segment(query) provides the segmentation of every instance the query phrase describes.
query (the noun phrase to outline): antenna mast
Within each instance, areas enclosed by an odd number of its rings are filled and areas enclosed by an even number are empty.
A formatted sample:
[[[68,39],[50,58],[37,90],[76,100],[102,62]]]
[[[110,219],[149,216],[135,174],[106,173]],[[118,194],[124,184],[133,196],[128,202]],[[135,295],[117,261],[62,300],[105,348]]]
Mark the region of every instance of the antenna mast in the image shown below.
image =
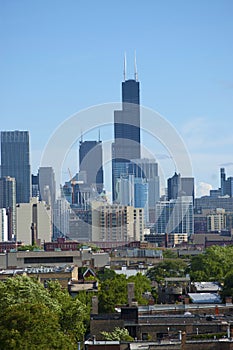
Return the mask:
[[[126,81],[126,64],[127,66],[126,61],[126,54],[125,52],[124,59],[124,64],[123,77],[124,81]]]
[[[138,81],[138,74],[137,70],[136,55],[136,51],[135,49],[134,58],[134,71],[135,81]]]

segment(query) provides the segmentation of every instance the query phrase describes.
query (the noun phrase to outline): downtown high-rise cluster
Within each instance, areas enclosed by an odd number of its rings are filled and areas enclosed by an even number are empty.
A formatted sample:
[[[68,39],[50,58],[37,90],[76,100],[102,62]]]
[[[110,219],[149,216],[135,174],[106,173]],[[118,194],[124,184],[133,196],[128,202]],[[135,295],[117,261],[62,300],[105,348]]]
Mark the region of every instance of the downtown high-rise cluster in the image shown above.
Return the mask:
[[[135,64],[134,79],[127,79],[124,66],[124,79],[122,83],[122,101],[121,110],[114,110],[114,139],[112,145],[112,196],[111,201],[105,192],[104,185],[103,144],[99,136],[98,140],[85,140],[84,134],[79,141],[79,171],[73,176],[70,172],[66,183],[60,186],[60,193],[56,190],[55,175],[51,166],[40,167],[35,175],[31,175],[29,131],[1,131],[1,138],[0,221],[0,241],[11,241],[39,245],[44,242],[60,237],[64,237],[83,242],[109,242],[113,241],[124,242],[136,240],[148,240],[152,242],[156,241],[157,235],[171,235],[173,243],[187,241],[194,232],[231,230],[232,226],[228,213],[233,212],[233,204],[232,177],[226,179],[225,170],[221,168],[221,188],[211,192],[210,196],[194,199],[194,177],[185,177],[176,173],[168,179],[166,193],[161,197],[160,190],[159,166],[155,158],[143,158],[141,150],[140,103],[140,85]]]

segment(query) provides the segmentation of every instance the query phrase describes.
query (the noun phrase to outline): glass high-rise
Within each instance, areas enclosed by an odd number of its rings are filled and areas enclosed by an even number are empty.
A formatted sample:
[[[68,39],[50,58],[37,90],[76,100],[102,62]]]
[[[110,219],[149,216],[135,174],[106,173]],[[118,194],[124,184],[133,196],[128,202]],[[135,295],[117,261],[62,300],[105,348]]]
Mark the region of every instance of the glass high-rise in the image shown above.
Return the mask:
[[[122,110],[114,111],[114,142],[112,145],[112,191],[113,201],[116,201],[116,186],[117,180],[122,174],[127,173],[127,168],[130,161],[134,159],[138,159],[141,157],[140,138],[140,96],[139,83],[137,80],[137,76],[135,73],[135,79],[125,80],[122,84]]]
[[[31,178],[30,163],[29,140],[29,131],[1,131],[1,176],[3,177],[7,176],[14,177],[16,181],[16,203],[27,203],[30,201],[31,193]]]
[[[16,183],[15,178],[14,178],[8,176],[1,178],[0,179],[0,208],[4,208],[6,209],[7,221],[7,239],[10,241],[16,238]]]
[[[85,184],[90,187],[94,186],[99,194],[103,191],[103,168],[102,145],[101,141],[90,140],[92,141],[81,141],[79,148],[79,171],[85,174],[86,179]]]

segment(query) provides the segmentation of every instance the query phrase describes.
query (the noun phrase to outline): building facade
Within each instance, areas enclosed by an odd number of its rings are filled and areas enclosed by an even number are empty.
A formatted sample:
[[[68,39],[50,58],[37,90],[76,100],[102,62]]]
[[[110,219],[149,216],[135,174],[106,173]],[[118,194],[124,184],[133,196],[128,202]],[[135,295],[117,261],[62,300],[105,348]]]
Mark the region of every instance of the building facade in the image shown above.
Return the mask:
[[[155,227],[156,233],[159,233],[176,234],[174,233],[191,235],[194,231],[193,206],[192,196],[182,196],[174,200],[157,202],[156,207],[156,220]]]
[[[6,242],[8,239],[8,223],[6,209],[4,208],[0,208],[0,242]]]
[[[90,187],[94,186],[94,187],[98,193],[101,193],[103,189],[103,164],[102,145],[102,141],[80,141],[79,150],[79,170],[81,173],[85,173],[85,179],[84,184]]]
[[[16,210],[17,226],[17,240],[22,242],[27,245],[39,245],[44,242],[49,242],[52,238],[51,211],[51,207],[44,202],[37,199],[39,198],[32,198],[30,203],[23,203],[17,204]]]
[[[63,197],[59,197],[55,202],[53,212],[53,238],[55,238],[65,236],[65,237],[69,235],[69,225],[70,209],[70,205],[68,201]]]
[[[135,70],[135,79],[125,80],[122,83],[122,110],[118,110],[114,112],[114,142],[112,145],[112,189],[113,203],[116,199],[116,183],[118,178],[120,178],[121,174],[127,174],[126,170],[129,162],[134,159],[138,159],[141,157],[140,136],[140,98],[139,83],[137,80],[137,74]]]
[[[82,208],[71,206],[70,214],[69,219],[69,232],[68,234],[69,238],[80,242],[90,242],[92,239],[92,211],[90,207]]]
[[[143,240],[144,226],[144,212],[143,208],[136,208],[128,206],[123,206],[114,204],[112,205],[97,202],[92,204],[92,241],[119,241],[126,242],[138,240]]]
[[[220,179],[221,189],[220,187],[221,192],[221,196],[229,195],[227,196],[232,197],[233,197],[233,177],[230,177],[226,178],[225,170],[226,169],[222,168],[220,170]]]
[[[3,177],[7,176],[14,177],[16,181],[16,203],[29,203],[31,196],[31,179],[30,162],[29,139],[29,131],[1,131],[1,176]]]
[[[193,204],[194,202],[194,178],[190,177],[181,177],[181,175],[176,173],[172,177],[168,179],[167,184],[167,200],[176,199],[181,196],[192,196],[193,198]]]
[[[52,167],[40,167],[38,171],[39,185],[40,200],[44,201],[49,205],[53,207],[54,204],[56,199],[56,188],[55,175],[54,171]]]
[[[16,235],[16,183],[15,178],[13,178],[9,176],[5,176],[5,177],[0,178],[0,208],[5,208],[7,217],[7,240],[11,241],[11,240],[15,239]]]

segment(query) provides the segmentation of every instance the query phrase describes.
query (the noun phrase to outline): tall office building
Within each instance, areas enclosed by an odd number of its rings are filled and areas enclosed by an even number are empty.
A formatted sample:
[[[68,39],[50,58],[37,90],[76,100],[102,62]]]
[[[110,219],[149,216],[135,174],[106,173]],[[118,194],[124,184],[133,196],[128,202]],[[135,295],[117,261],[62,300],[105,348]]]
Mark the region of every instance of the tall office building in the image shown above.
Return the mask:
[[[140,99],[139,84],[137,76],[136,64],[135,67],[135,79],[126,80],[126,70],[124,65],[124,80],[122,83],[122,110],[114,111],[114,142],[112,145],[112,193],[113,201],[116,201],[116,184],[121,175],[127,173],[126,169],[129,162],[134,159],[138,159],[141,157],[140,140]]]
[[[156,204],[156,226],[155,224],[156,233],[179,234],[185,234],[190,235],[194,233],[193,205],[192,196],[182,196],[175,199],[168,201],[161,201]]]
[[[54,206],[53,213],[53,238],[55,239],[62,236],[65,237],[69,235],[69,225],[70,209],[70,205],[64,197],[59,197],[61,198],[56,199]]]
[[[54,171],[52,167],[40,167],[38,171],[39,185],[40,200],[44,201],[49,205],[53,206],[56,199],[56,189],[55,176]]]
[[[94,202],[92,204],[92,241],[116,241],[129,242],[135,240],[143,240],[144,226],[144,213],[142,208],[136,208],[129,206],[124,206],[113,204],[112,206],[106,203]]]
[[[31,178],[32,190],[32,197],[39,197],[39,178],[38,174],[36,175],[32,174]]]
[[[221,189],[220,188],[222,197],[223,196],[228,195],[229,197],[233,197],[233,177],[229,177],[226,179],[225,169],[223,168],[220,169],[220,173]]]
[[[175,172],[175,173],[172,177],[167,180],[167,190],[168,200],[175,199],[177,199],[180,194],[181,190],[181,176]]]
[[[0,208],[0,242],[3,242],[8,241],[8,220],[5,208]]]
[[[175,199],[176,199],[181,196],[192,196],[193,200],[193,204],[194,202],[194,178],[192,177],[181,177],[181,175],[176,173],[172,176],[174,177],[169,178],[167,182],[168,196],[168,200]]]
[[[134,187],[134,175],[133,175],[123,174],[125,175],[121,175],[120,178],[117,179],[116,184],[116,193],[117,201],[120,205],[129,206],[134,206],[135,202],[134,197],[135,188]]]
[[[152,159],[143,158],[139,159],[132,160],[128,167],[129,173],[134,175],[135,178],[139,180],[136,181],[140,183],[139,179],[143,180],[147,182],[148,190],[148,197],[145,203],[147,203],[147,210],[145,206],[144,210],[147,216],[146,222],[155,223],[155,208],[156,204],[160,199],[160,188],[158,172],[158,164]],[[140,202],[139,194],[135,193],[135,200]]]
[[[221,190],[221,194],[223,197],[225,190],[225,180],[226,182],[225,168],[220,168],[220,180]]]
[[[1,177],[7,176],[14,177],[16,181],[16,203],[26,203],[30,202],[31,194],[31,176],[30,165],[29,142],[29,131],[2,131],[1,134]]]
[[[4,208],[6,209],[7,221],[7,240],[11,241],[12,239],[16,238],[16,185],[15,178],[14,178],[8,176],[0,178],[0,208]]]
[[[99,193],[101,193],[103,189],[103,166],[102,145],[102,141],[80,141],[79,152],[79,171],[85,179],[84,184],[86,186],[92,187]]]
[[[159,201],[160,197],[159,183],[158,168],[158,164],[152,159],[143,158],[141,159],[135,159],[130,161],[132,162],[127,163],[126,174],[121,174],[120,178],[116,179],[116,203],[123,205],[131,205],[137,208],[144,208],[145,222],[146,224],[151,223],[155,223],[155,204]]]
[[[51,212],[51,207],[47,205],[44,201],[40,201],[35,197],[31,199],[30,203],[24,203],[18,204],[16,208],[17,236],[17,240],[23,242],[24,244],[35,245],[45,242],[50,242],[52,238]]]

